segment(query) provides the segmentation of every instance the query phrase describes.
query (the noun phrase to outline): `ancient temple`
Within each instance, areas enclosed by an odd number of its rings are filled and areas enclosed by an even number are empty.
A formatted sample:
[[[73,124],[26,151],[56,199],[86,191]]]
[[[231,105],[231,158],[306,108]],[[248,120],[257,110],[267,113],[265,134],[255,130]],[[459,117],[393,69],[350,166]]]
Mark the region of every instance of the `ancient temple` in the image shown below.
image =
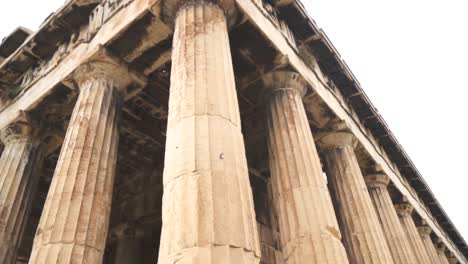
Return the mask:
[[[68,0],[62,7],[47,18],[35,33],[20,27],[0,43],[0,263],[61,264],[130,264],[137,263],[182,264],[251,264],[255,263],[274,264],[365,264],[426,264],[467,263],[468,246],[439,204],[417,169],[393,135],[325,34],[308,15],[299,0]]]

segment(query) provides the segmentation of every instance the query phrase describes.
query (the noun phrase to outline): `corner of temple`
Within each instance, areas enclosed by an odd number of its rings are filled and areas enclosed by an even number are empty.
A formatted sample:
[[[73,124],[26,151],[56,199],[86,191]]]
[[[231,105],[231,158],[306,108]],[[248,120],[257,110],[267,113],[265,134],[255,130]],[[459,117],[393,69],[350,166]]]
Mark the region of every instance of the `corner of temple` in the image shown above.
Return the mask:
[[[322,150],[327,149],[348,146],[355,148],[358,142],[356,138],[347,125],[343,120],[335,119],[331,121],[326,125],[322,132],[317,134],[316,139],[317,144]]]
[[[108,51],[104,47],[100,47],[94,55],[76,69],[72,74],[72,78],[80,87],[86,80],[100,78],[111,80],[115,83],[116,88],[124,94],[126,99],[139,92],[145,87],[147,80],[145,76],[131,69],[128,64]]]
[[[179,11],[189,6],[208,4],[215,5],[221,8],[225,15],[227,21],[228,27],[232,27],[237,21],[238,17],[238,13],[236,5],[234,0],[162,0],[161,7],[161,16],[164,22],[172,28],[174,28],[175,19],[178,15]]]
[[[294,71],[282,70],[276,70],[278,71],[273,71],[266,74],[262,76],[262,81],[267,94],[270,94],[274,91],[287,89],[296,91],[302,98],[305,95],[307,86],[306,80],[298,73]]]

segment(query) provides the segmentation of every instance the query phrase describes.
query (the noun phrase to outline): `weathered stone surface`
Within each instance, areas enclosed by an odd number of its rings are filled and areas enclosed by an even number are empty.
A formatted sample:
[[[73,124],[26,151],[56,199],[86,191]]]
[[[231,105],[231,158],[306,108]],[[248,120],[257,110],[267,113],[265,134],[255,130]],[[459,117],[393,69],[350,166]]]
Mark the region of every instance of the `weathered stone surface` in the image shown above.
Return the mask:
[[[164,174],[164,189],[162,218],[163,224],[161,237],[158,264],[179,263],[259,263],[260,250],[251,189],[249,180],[238,106],[226,21],[222,9],[211,3],[199,1],[195,4],[186,6],[179,11],[175,23],[168,122]]]
[[[325,158],[326,170],[331,186],[331,193],[338,206],[336,210],[342,224],[342,230],[344,239],[344,243],[351,263],[393,263],[389,248],[373,205],[355,155],[353,147],[355,140],[353,135],[347,132],[331,132],[321,136],[319,142]]]
[[[440,259],[437,253],[435,246],[432,241],[430,235],[432,231],[430,227],[426,226],[419,226],[421,227],[417,227],[423,243],[430,259],[431,263],[438,264],[440,263]]]
[[[280,227],[281,246],[285,263],[348,263],[346,252],[341,242],[341,236],[326,182],[323,175],[319,158],[311,133],[301,97],[302,97],[306,86],[305,81],[295,72],[274,72],[264,78],[265,85],[268,90],[267,115],[270,168],[274,200],[278,215]]]
[[[389,177],[387,175],[380,173],[368,175],[365,178],[369,193],[373,203],[388,245],[394,261],[396,263],[404,264],[408,263],[418,263],[412,251],[407,238],[399,220],[387,188],[390,181]]]
[[[405,233],[410,243],[412,249],[419,263],[423,264],[428,263],[432,263],[425,248],[413,219],[411,215],[413,208],[410,204],[404,203],[395,206]]]
[[[122,73],[117,66],[95,62],[87,65],[78,71],[76,77],[80,91],[69,125],[37,231],[31,256],[29,263],[101,263],[103,255],[108,229],[116,161],[116,153],[118,145],[118,133],[117,126],[119,115],[119,106],[126,81],[120,76],[113,76],[114,73]]]
[[[16,263],[15,258],[17,248],[20,241],[20,236],[26,222],[31,203],[31,199],[37,186],[38,175],[37,170],[40,163],[41,156],[41,152],[37,143],[33,138],[30,124],[19,121],[8,126],[0,132],[0,139],[4,143],[5,147],[0,159],[0,262],[5,264]]]
[[[445,254],[446,248],[446,246],[440,243],[439,243],[436,249],[437,251],[438,256],[441,264],[449,264],[446,253]]]

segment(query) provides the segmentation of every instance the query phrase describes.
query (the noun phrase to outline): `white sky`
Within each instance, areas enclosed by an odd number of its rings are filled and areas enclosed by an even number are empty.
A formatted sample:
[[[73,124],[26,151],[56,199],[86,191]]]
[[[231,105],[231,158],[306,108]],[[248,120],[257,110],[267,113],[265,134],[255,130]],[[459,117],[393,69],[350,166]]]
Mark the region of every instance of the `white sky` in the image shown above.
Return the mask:
[[[467,158],[468,142],[467,107],[468,85],[466,81],[468,56],[468,2],[464,0],[400,0],[386,1],[364,0],[302,0],[312,17],[325,31],[360,82],[366,92],[385,119],[396,136],[416,165],[439,201],[463,236],[468,239],[468,187]],[[63,4],[65,0],[49,0],[45,1],[29,0],[1,2],[0,15],[0,40],[20,25],[35,30],[45,18]]]

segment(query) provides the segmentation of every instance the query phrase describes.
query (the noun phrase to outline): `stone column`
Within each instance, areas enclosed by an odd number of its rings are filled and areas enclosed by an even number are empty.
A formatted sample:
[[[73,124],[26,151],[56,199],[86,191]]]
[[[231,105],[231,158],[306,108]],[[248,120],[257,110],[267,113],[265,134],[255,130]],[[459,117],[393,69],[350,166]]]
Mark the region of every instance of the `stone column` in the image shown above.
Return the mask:
[[[436,249],[437,251],[438,256],[441,264],[449,264],[449,262],[446,255],[445,251],[446,249],[445,245],[441,244],[439,244]]]
[[[394,207],[393,203],[387,188],[390,182],[390,178],[386,175],[382,173],[377,173],[375,174],[367,175],[365,178],[369,193],[373,203],[388,245],[393,258],[394,262],[401,264],[418,263],[412,251],[409,243]]]
[[[19,245],[21,238],[22,229],[25,225],[35,189],[37,185],[38,173],[34,173],[40,165],[40,159],[41,153],[37,142],[33,138],[31,126],[27,121],[18,121],[4,128],[0,133],[0,139],[4,143],[5,148],[0,159],[0,262],[5,264],[16,263],[16,251]]]
[[[302,100],[306,86],[305,80],[298,74],[293,72],[274,72],[264,77],[264,82],[268,92],[267,110],[268,138],[271,177],[274,200],[280,224],[281,249],[286,263],[348,263],[346,252],[341,241],[341,236],[326,181],[323,175],[321,165],[304,108]]]
[[[108,229],[118,145],[118,123],[120,106],[125,89],[129,82],[127,68],[106,62],[93,62],[81,66],[75,73],[74,77],[79,87],[80,92],[71,117],[37,231],[29,263],[51,263],[101,263],[104,251]]]
[[[406,235],[410,243],[412,249],[417,259],[421,264],[432,263],[430,259],[416,227],[411,214],[412,214],[413,208],[409,203],[404,203],[395,206],[397,212]]]
[[[187,263],[258,263],[260,259],[260,249],[241,125],[230,50],[226,16],[229,3],[234,7],[234,1],[222,1],[222,6],[206,1],[179,1],[165,0],[163,8],[167,18],[173,15],[173,8],[177,9],[173,46],[172,65],[164,175],[163,180],[164,189],[162,215],[162,228],[158,264]]]
[[[114,264],[126,264],[143,263],[143,251],[141,237],[143,236],[143,232],[137,228],[131,225],[127,224],[123,224],[114,230],[114,234],[117,238],[117,244]]]
[[[342,131],[344,124],[338,123],[331,126],[334,131],[319,136],[319,143],[325,159],[326,171],[329,178],[332,196],[336,202],[339,219],[342,223],[344,242],[351,263],[393,263],[392,257],[376,213],[369,194],[356,157],[354,151],[354,147],[356,143],[354,136],[351,133]]]
[[[459,262],[457,258],[453,256],[452,256],[448,258],[448,263],[451,264],[459,264]]]
[[[417,228],[421,237],[421,239],[424,245],[429,258],[430,258],[432,264],[433,263],[438,264],[440,263],[440,259],[438,255],[435,247],[430,236],[432,229],[428,226],[421,226]]]

